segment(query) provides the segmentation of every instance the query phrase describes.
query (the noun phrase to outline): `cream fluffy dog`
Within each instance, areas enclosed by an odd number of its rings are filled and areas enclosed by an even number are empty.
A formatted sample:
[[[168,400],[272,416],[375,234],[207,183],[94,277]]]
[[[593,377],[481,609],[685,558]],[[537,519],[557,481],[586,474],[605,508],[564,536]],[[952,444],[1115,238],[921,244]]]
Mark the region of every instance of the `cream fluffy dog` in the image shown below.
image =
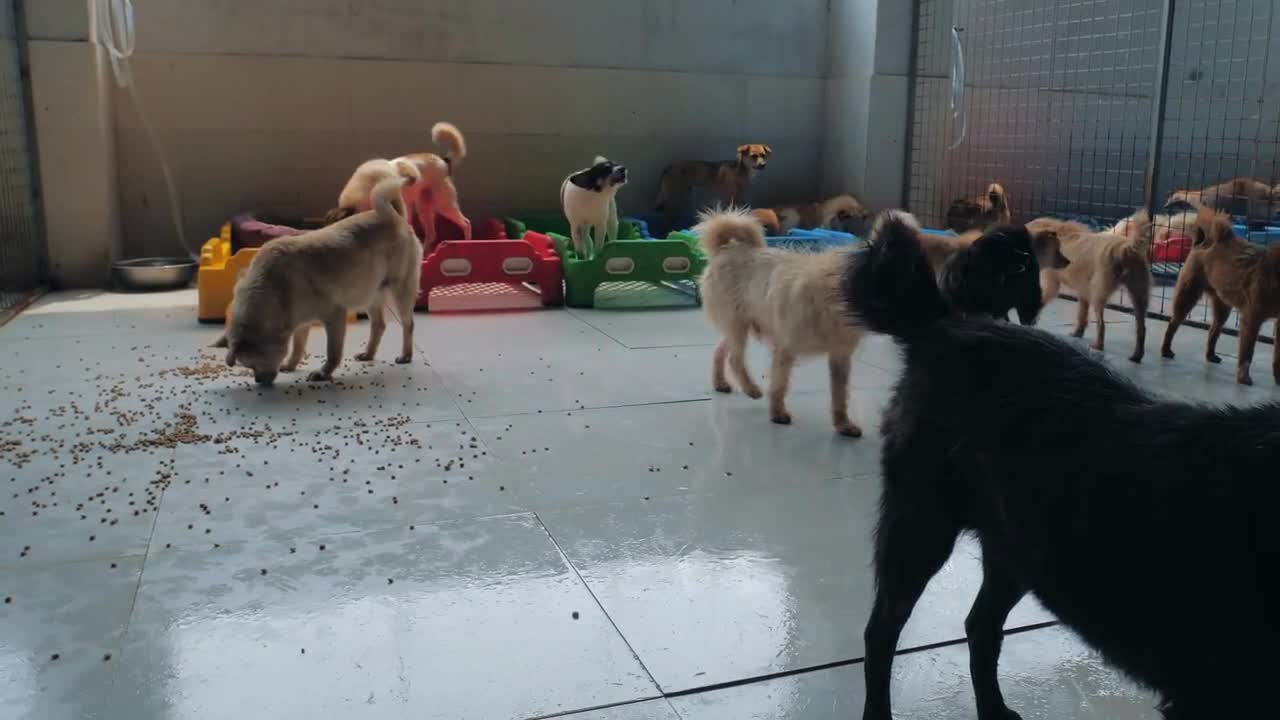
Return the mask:
[[[446,149],[443,157],[429,152],[411,154],[390,160],[374,159],[364,162],[357,168],[340,193],[337,209],[329,214],[329,220],[337,220],[355,213],[372,209],[372,190],[383,180],[397,176],[397,166],[406,162],[412,164],[420,176],[420,180],[404,188],[402,195],[410,226],[416,223],[423,236],[423,240],[428,251],[437,243],[435,219],[438,213],[461,228],[466,240],[471,240],[471,223],[459,209],[457,190],[452,179],[452,171],[466,155],[466,144],[462,134],[452,123],[438,122],[432,128],[432,141]]]
[[[857,437],[863,432],[848,417],[848,386],[853,354],[865,331],[852,322],[839,297],[840,280],[850,252],[847,248],[819,253],[801,253],[766,247],[762,226],[757,219],[742,209],[703,213],[695,230],[710,260],[700,282],[706,315],[723,337],[713,355],[713,388],[719,392],[731,392],[725,365],[731,367],[745,394],[756,399],[762,394],[745,365],[745,353],[748,336],[753,333],[772,347],[772,363],[769,386],[770,419],[782,425],[792,421],[784,403],[793,366],[799,356],[827,354],[831,380],[831,409],[834,428],[843,435]]]
[[[321,229],[295,236],[275,239],[261,248],[236,287],[227,330],[227,364],[252,368],[258,384],[271,385],[281,367],[292,337],[295,359],[305,346],[310,322],[319,321],[326,327],[327,357],[323,367],[309,376],[312,381],[329,380],[342,357],[348,311],[366,309],[372,322],[367,347],[356,359],[372,360],[386,326],[382,308],[389,292],[403,331],[402,350],[395,362],[408,363],[412,358],[413,309],[418,293],[422,247],[403,214],[402,190],[419,178],[411,163],[398,163],[396,176],[379,181],[371,194],[373,210],[349,217]]]

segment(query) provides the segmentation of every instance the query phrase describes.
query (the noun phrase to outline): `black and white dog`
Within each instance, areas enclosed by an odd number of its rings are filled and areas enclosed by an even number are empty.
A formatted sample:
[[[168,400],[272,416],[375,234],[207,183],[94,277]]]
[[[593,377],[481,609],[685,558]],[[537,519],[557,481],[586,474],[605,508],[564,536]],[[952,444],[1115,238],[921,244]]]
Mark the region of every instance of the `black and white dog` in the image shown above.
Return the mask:
[[[1046,332],[956,313],[938,287],[911,216],[895,212],[881,216],[869,251],[852,257],[843,283],[844,300],[857,323],[893,337],[904,350],[905,368],[882,421],[882,496],[875,542],[876,598],[865,632],[866,720],[890,720],[890,671],[899,635],[930,578],[945,564],[960,533],[974,532],[982,545],[983,582],[965,624],[979,720],[1018,720],[1003,698],[996,676],[1004,623],[1012,607],[1029,592],[1109,662],[1160,696],[1166,720],[1217,720],[1276,717],[1275,652],[1280,636],[1273,575],[1280,560],[1275,518],[1280,502],[1280,404],[1217,408],[1152,397],[1068,341]]]
[[[618,231],[617,192],[627,181],[627,167],[597,155],[592,166],[578,171],[568,176],[562,184],[560,194],[562,205],[570,226],[570,232],[575,251],[579,259],[589,259],[607,243],[616,240]]]

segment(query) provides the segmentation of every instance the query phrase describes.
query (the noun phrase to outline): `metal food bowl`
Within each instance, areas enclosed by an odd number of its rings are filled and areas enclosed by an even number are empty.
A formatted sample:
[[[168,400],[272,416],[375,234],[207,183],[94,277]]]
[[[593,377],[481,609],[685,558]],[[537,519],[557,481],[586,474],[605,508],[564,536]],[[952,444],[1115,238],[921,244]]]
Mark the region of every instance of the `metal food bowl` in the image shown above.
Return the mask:
[[[145,291],[179,289],[188,286],[196,275],[198,264],[194,259],[182,258],[148,257],[113,262],[111,268],[112,278],[118,286],[130,291]]]

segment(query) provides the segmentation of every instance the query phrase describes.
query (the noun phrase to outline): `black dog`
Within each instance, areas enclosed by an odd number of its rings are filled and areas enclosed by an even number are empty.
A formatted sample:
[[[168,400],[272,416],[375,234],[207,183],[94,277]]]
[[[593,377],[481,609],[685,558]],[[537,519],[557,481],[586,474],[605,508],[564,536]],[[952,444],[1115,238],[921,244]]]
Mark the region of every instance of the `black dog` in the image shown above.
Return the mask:
[[[1043,305],[1043,295],[1040,284],[1040,270],[1042,262],[1054,268],[1065,268],[1069,261],[1060,254],[1056,235],[1050,232],[1040,233],[1033,237],[1025,226],[1001,225],[988,230],[972,244],[958,251],[947,260],[941,273],[940,282],[944,294],[957,311],[966,314],[979,314],[1007,320],[1010,309],[1015,309],[1022,325],[1033,325]]]
[[[1161,710],[1169,720],[1275,718],[1275,650],[1280,634],[1270,577],[1280,561],[1275,529],[1280,497],[1280,404],[1246,408],[1214,408],[1155,399],[1068,343],[1046,332],[952,314],[936,285],[910,216],[892,212],[879,220],[871,250],[851,259],[843,286],[845,301],[859,323],[895,338],[905,351],[905,370],[883,419],[883,492],[875,554],[877,595],[865,633],[866,720],[890,720],[890,669],[900,632],[928,581],[946,561],[960,532],[974,531],[982,544],[984,579],[966,624],[979,719],[1014,720],[996,681],[1003,625],[1013,606],[1029,591],[1112,664],[1161,696]]]

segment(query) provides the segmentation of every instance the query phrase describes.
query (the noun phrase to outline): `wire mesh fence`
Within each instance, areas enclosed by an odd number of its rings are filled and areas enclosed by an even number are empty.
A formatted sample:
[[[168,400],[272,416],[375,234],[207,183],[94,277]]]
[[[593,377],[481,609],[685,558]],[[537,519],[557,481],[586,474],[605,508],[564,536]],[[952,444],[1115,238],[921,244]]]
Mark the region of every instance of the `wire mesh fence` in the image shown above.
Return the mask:
[[[14,2],[0,0],[0,321],[23,302],[40,281],[42,264],[42,233],[37,206],[25,90],[23,79],[19,24]]]
[[[1160,209],[1176,191],[1199,191],[1240,179],[1221,206],[1237,218],[1236,234],[1258,244],[1280,244],[1280,29],[1280,2],[1263,0],[917,0],[907,206],[928,225],[942,227],[953,200],[982,196],[992,182],[1003,185],[1014,218],[1021,221],[1047,215],[1080,220],[1096,228],[1109,227],[1142,206]],[[1152,255],[1155,280],[1149,312],[1164,317],[1172,311],[1173,286],[1187,244]],[[1192,321],[1207,323],[1210,310],[1203,304],[1190,315]]]

